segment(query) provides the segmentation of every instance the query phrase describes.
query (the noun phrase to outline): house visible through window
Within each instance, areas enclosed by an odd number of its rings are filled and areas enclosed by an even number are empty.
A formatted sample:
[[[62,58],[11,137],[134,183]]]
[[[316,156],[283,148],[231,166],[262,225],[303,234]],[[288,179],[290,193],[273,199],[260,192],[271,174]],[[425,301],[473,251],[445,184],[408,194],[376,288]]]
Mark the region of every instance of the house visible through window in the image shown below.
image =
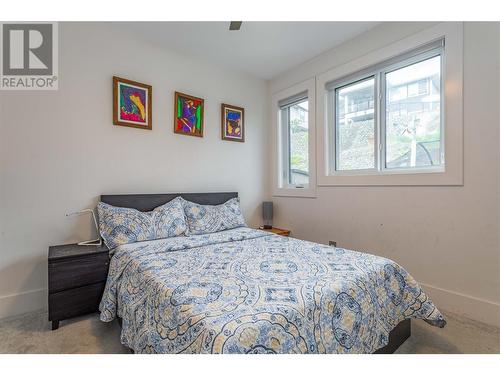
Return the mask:
[[[440,40],[395,58],[341,80],[326,84],[329,91],[329,110],[332,132],[331,173],[366,173],[373,174],[400,170],[437,169],[444,167],[442,104],[443,100],[442,73],[443,40]]]
[[[302,187],[309,184],[309,150],[308,146],[309,142],[308,111],[308,99],[303,94],[280,102],[280,113],[282,126],[283,152],[282,158],[283,162],[282,170],[283,174],[283,182],[292,187]]]
[[[396,101],[386,101],[385,125],[386,149],[385,155],[386,168],[408,168],[417,167],[436,166],[441,165],[441,55],[434,57],[385,74],[386,89],[390,91],[406,88],[407,94]]]
[[[336,96],[336,115],[337,149],[336,157],[338,170],[374,169],[375,151],[375,108],[374,104],[375,98],[375,80],[373,76],[366,79],[346,85],[337,89]]]

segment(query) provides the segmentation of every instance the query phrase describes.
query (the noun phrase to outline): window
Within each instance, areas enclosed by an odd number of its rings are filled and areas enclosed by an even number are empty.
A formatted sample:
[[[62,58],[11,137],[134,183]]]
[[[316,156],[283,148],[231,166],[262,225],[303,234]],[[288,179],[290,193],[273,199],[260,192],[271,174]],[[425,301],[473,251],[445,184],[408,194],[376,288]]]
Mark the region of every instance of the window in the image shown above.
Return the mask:
[[[275,130],[272,134],[274,146],[272,150],[273,154],[273,195],[278,196],[309,197],[316,197],[315,136],[315,77],[272,95],[272,106],[276,122],[273,123]]]
[[[396,87],[408,87],[408,96],[399,100],[385,103],[385,169],[400,168],[429,167],[442,165],[441,147],[441,54],[433,57],[387,73],[384,75],[386,87],[389,91]]]
[[[330,174],[377,174],[419,171],[444,171],[443,124],[442,104],[444,91],[442,75],[444,40],[440,39],[399,56],[339,80],[327,83],[329,111],[327,110],[331,131]]]
[[[336,120],[335,118],[337,143],[336,152],[336,170],[348,170],[371,169],[375,167],[374,163],[375,157],[375,137],[376,133],[375,124],[375,78],[372,76],[369,78],[340,87],[336,89]]]
[[[288,186],[302,187],[309,184],[309,154],[308,107],[308,101],[307,97],[302,97],[280,106],[280,113],[282,124],[282,139],[284,140],[283,155],[284,168],[282,169],[283,173],[283,179]]]

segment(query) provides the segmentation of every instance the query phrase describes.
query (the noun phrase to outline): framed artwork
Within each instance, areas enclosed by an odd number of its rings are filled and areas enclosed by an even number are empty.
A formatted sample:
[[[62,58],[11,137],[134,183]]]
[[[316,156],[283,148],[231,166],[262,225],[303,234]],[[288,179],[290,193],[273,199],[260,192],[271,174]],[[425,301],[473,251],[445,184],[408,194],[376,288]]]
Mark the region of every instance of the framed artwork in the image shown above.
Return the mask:
[[[244,108],[234,106],[222,103],[221,108],[221,135],[223,140],[235,141],[240,142],[244,142]]]
[[[204,100],[203,99],[177,92],[175,92],[174,130],[175,133],[199,137],[203,137]]]
[[[118,125],[151,130],[152,128],[152,86],[113,76],[113,124]]]

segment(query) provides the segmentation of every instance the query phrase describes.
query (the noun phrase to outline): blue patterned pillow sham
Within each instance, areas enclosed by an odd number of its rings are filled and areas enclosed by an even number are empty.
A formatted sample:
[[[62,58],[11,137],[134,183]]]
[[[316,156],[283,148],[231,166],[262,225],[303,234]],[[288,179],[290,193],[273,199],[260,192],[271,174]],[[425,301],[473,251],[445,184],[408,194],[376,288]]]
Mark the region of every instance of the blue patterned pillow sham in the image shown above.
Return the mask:
[[[183,199],[183,203],[184,211],[188,225],[188,229],[187,233],[190,235],[214,233],[215,232],[246,226],[245,220],[242,215],[238,198],[233,198],[222,204],[218,205],[201,205]]]
[[[187,229],[187,225],[182,204],[182,198],[178,197],[171,201],[148,212],[143,212],[129,208],[117,207],[101,202],[97,206],[99,217],[99,227],[100,233],[106,245],[110,250],[120,245],[137,242],[172,237],[181,235],[185,233]]]

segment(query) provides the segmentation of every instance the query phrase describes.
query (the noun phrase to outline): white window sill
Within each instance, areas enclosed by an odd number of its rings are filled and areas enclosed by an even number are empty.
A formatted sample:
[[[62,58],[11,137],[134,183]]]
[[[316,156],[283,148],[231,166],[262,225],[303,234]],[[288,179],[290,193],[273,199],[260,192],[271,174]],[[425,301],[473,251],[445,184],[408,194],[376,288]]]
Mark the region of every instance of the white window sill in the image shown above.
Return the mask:
[[[343,173],[339,174],[318,176],[318,186],[463,186],[463,175],[462,171],[454,171],[439,169],[423,170],[416,171],[402,170],[390,171],[382,173],[364,174]]]

